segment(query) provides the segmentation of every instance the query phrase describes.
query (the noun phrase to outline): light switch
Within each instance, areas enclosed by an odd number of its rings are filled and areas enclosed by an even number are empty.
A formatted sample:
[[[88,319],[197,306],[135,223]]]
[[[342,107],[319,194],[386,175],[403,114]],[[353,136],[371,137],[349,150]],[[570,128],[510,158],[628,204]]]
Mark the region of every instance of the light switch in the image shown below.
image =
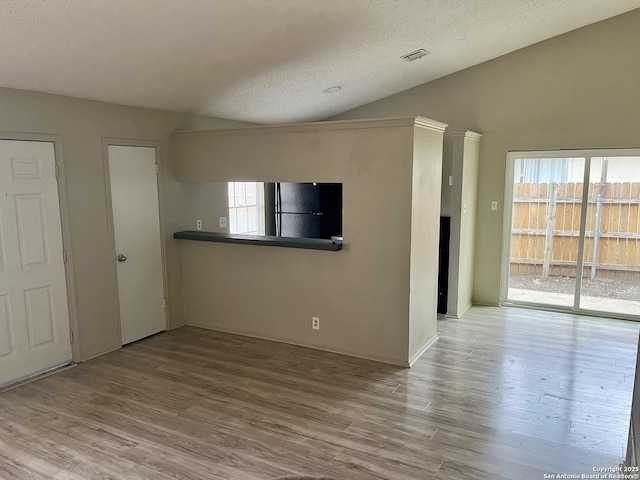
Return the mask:
[[[493,211],[497,211],[498,209],[498,202],[497,200],[493,200],[492,202],[491,200],[491,210]]]
[[[227,228],[227,217],[219,217],[219,228]]]

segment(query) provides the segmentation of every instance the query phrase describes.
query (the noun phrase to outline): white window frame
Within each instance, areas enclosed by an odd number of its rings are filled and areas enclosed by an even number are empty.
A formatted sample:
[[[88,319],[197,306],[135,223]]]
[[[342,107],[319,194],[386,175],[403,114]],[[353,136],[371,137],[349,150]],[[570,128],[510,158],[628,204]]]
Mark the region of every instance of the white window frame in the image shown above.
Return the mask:
[[[265,212],[264,189],[264,183],[260,182],[228,182],[229,233],[233,234],[260,235],[265,235]],[[255,189],[256,194],[254,202],[250,201],[246,194],[246,190],[250,186]],[[257,217],[254,224],[256,228],[249,228],[251,215],[250,214],[251,209],[255,209]],[[241,225],[238,220],[243,214],[246,219],[246,225]],[[245,188],[245,195],[238,195],[238,189]]]

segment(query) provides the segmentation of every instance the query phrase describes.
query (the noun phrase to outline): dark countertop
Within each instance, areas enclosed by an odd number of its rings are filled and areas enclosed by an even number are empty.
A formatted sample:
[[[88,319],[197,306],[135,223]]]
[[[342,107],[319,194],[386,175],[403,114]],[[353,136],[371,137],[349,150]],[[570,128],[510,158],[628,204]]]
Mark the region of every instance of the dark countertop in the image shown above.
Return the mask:
[[[173,233],[173,238],[178,239],[211,242],[241,244],[247,245],[270,246],[331,251],[337,251],[342,250],[342,242],[334,240],[269,236],[264,236],[233,234],[219,233],[203,231],[196,231],[188,230]]]

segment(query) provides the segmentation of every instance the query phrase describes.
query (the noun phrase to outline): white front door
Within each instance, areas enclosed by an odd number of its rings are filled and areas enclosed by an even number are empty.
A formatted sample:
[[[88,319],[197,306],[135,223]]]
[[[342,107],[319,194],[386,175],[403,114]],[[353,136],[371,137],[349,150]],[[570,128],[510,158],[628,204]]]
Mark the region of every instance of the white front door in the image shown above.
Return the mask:
[[[108,145],[108,156],[115,241],[122,344],[127,344],[166,329],[161,241],[160,232],[155,147],[122,146]]]
[[[54,148],[54,144],[49,142],[0,140],[0,386],[71,361],[72,357],[61,225]]]

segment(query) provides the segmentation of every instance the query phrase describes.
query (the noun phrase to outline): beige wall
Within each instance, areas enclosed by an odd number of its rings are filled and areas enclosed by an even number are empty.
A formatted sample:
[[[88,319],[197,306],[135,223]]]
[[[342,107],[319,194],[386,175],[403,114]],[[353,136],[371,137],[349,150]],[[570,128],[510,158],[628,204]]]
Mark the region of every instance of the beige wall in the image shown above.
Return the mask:
[[[499,300],[504,188],[506,155],[508,150],[640,146],[638,127],[640,123],[640,64],[637,51],[640,44],[640,9],[555,38],[345,113],[336,119],[347,119],[415,115],[425,115],[448,123],[451,131],[473,130],[483,133],[480,156],[475,271],[473,298],[476,303],[497,304]],[[490,200],[500,200],[498,212],[490,210]],[[451,174],[451,164],[445,162],[444,178]],[[443,212],[450,208],[443,204]]]
[[[189,187],[184,199],[185,203],[185,222],[189,230],[196,230],[196,220],[201,218],[204,231],[229,233],[228,220],[229,215],[228,202],[228,182],[217,182],[195,183],[191,182],[186,184]],[[227,228],[219,228],[219,218],[223,216],[227,218]]]
[[[461,316],[472,304],[476,218],[476,204],[478,180],[480,135],[473,132],[453,133],[452,160],[453,185],[451,189],[451,213],[449,281],[447,314],[456,317]]]
[[[180,178],[186,181],[252,180],[256,181],[343,182],[343,220],[344,250],[334,252],[181,241],[186,320],[188,324],[275,339],[404,365],[408,364],[409,336],[409,295],[411,254],[413,150],[414,122],[407,119],[401,127],[333,129],[288,132],[259,129],[223,135],[176,135],[176,145]],[[433,163],[441,163],[440,148],[436,146],[427,150]],[[311,327],[311,316],[320,316],[321,329],[315,332]],[[439,179],[439,165],[421,180]],[[435,327],[435,307],[433,303],[433,314],[429,319]],[[434,186],[432,196],[440,195]]]
[[[438,290],[437,282],[438,278],[439,228],[440,204],[440,180],[442,176],[442,151],[443,137],[442,133],[415,127],[414,132],[414,156],[412,177],[411,245],[410,278],[409,358],[411,364],[437,337],[436,326]]]
[[[12,132],[54,134],[62,137],[66,187],[71,235],[70,241],[78,327],[76,334],[81,346],[80,360],[120,347],[117,321],[115,265],[107,225],[107,211],[103,163],[102,138],[109,137],[160,142],[162,159],[161,186],[164,194],[163,215],[165,237],[169,238],[173,231],[191,227],[185,203],[193,187],[176,182],[174,174],[172,132],[176,129],[229,127],[238,123],[208,118],[135,108],[39,93],[0,88],[0,132]],[[183,323],[180,281],[180,264],[179,251],[171,239],[166,242],[167,271],[169,282],[169,315],[173,326]]]

